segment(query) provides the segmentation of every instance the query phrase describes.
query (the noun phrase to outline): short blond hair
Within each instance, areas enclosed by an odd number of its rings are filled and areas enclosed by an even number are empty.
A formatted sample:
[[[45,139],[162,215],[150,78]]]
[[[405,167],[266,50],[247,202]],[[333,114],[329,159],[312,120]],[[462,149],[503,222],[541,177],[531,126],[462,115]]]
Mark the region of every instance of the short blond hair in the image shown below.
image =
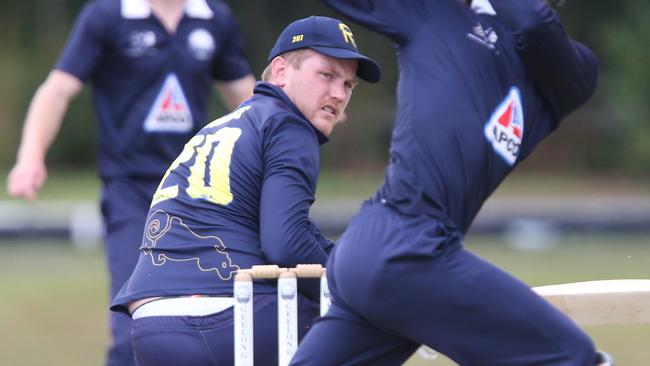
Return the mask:
[[[295,68],[299,69],[302,63],[308,56],[308,49],[299,49],[297,50],[291,51],[281,54],[275,57],[282,57],[290,64]],[[271,66],[270,62],[263,71],[261,75],[261,80],[266,82],[270,81],[272,75]]]

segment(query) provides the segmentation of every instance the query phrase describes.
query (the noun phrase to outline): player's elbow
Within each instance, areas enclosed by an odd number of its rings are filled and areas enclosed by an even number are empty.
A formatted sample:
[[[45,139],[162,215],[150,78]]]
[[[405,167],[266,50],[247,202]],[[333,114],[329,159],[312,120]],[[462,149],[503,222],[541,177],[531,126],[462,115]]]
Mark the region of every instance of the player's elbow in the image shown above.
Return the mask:
[[[276,264],[282,267],[293,267],[298,264],[318,264],[325,265],[327,258],[327,253],[316,243],[312,239],[311,241],[304,237],[297,238],[285,237],[279,237],[277,238],[269,238],[263,242],[262,246],[264,251],[265,256],[269,264]]]
[[[291,238],[284,235],[264,235],[262,238],[262,248],[267,261],[270,264],[276,264],[282,267],[293,267],[296,263],[297,253],[294,252]]]
[[[598,83],[598,74],[596,70],[592,75],[588,76],[584,76],[579,82],[580,83],[579,87],[578,87],[580,91],[579,96],[579,100],[577,101],[578,105],[582,105],[584,103],[593,96],[596,90]]]
[[[575,110],[588,101],[595,93],[598,83],[598,66],[594,58],[594,62],[589,64],[584,64],[583,68],[572,77],[568,78],[567,79],[565,86],[562,90],[563,98],[564,102],[561,108],[561,112],[559,114],[563,116],[568,114]]]
[[[278,244],[278,248],[274,248],[266,250],[264,252],[266,259],[269,264],[275,264],[281,267],[294,267],[296,263],[292,259],[293,255],[290,255],[289,250],[283,250]]]

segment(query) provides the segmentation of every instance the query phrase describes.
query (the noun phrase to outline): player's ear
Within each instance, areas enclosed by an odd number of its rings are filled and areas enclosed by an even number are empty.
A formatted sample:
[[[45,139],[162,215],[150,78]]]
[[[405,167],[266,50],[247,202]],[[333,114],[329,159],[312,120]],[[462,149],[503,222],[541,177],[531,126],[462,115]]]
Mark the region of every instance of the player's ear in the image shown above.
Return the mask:
[[[281,56],[276,56],[271,62],[271,68],[272,82],[279,86],[282,87],[286,86],[287,70],[289,65],[286,59]]]

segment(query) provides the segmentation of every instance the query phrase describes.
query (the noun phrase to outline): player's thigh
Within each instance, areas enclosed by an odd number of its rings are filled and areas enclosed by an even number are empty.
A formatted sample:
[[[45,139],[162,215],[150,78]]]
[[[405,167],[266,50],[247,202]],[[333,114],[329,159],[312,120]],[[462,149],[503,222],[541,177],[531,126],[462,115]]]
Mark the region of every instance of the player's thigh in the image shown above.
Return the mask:
[[[429,269],[437,265],[440,257],[444,255],[443,249],[460,245],[460,235],[454,235],[441,223],[426,216],[407,216],[381,205],[374,205],[366,209],[352,221],[336,246],[328,261],[328,279],[333,300],[343,302],[357,313],[369,318],[373,314],[380,318],[398,309],[401,293],[414,290],[414,282],[426,281],[430,273],[423,272],[412,275],[410,281],[403,278],[403,274],[408,274],[417,266]]]
[[[106,228],[109,234],[115,226],[121,224],[125,221],[137,220],[141,226],[139,235],[141,236],[144,228],[144,224],[150,205],[153,193],[158,183],[157,179],[133,179],[116,177],[104,179],[103,184],[101,203],[101,211]]]
[[[142,242],[142,236],[151,198],[156,185],[155,180],[134,180],[123,178],[113,178],[104,180],[101,207],[105,233],[105,242],[107,261],[111,278],[111,294],[115,295],[132,272],[138,260],[138,249]]]
[[[571,365],[591,365],[595,353],[590,338],[568,318],[537,295],[525,284],[504,271],[457,246],[448,248],[436,261],[410,261],[407,267],[394,262],[386,272],[393,280],[387,279],[379,297],[391,299],[382,303],[383,311],[370,318],[382,327],[387,327],[421,343],[429,345],[463,365]]]
[[[388,329],[409,339],[432,346],[464,365],[520,365],[535,364],[558,365],[581,365],[592,356],[593,346],[587,336],[567,318],[531,291],[528,286],[491,264],[462,249],[462,236],[423,216],[405,216],[378,205],[366,210],[353,220],[337,245],[328,263],[328,275],[334,303],[344,304],[381,329]]]
[[[387,333],[358,318],[342,308],[334,304],[323,318],[318,319],[315,324],[302,341],[295,356],[292,360],[291,365],[327,366],[336,365],[399,365],[406,361],[417,348],[417,344],[393,334]]]

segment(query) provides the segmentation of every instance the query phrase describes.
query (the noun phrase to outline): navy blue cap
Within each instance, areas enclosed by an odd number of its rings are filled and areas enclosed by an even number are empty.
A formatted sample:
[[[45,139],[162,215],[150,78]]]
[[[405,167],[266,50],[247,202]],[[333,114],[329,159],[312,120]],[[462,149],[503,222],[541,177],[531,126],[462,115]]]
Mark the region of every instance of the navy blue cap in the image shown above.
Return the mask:
[[[286,52],[307,48],[331,57],[342,59],[354,59],[358,60],[357,76],[366,81],[372,83],[379,81],[380,77],[380,69],[375,61],[359,53],[350,28],[338,19],[321,16],[311,16],[293,22],[286,27],[280,35],[269,55],[269,62],[277,56]]]

